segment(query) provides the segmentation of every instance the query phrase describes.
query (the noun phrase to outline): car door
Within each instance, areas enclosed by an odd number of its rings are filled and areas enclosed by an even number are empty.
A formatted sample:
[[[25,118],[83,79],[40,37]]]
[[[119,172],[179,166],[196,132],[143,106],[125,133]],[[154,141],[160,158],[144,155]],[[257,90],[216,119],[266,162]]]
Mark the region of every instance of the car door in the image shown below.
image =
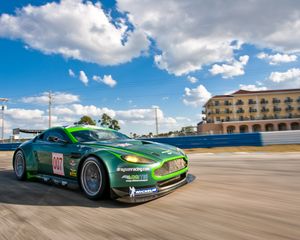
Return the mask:
[[[59,129],[50,129],[41,135],[36,140],[34,146],[34,151],[38,164],[38,172],[43,174],[60,176],[63,177],[67,177],[74,176],[76,172],[72,174],[70,172],[70,168],[72,168],[74,155],[79,151],[76,151],[76,146],[73,145],[68,137],[63,130]],[[53,137],[62,140],[66,142],[58,141],[59,142],[50,141],[49,137]]]

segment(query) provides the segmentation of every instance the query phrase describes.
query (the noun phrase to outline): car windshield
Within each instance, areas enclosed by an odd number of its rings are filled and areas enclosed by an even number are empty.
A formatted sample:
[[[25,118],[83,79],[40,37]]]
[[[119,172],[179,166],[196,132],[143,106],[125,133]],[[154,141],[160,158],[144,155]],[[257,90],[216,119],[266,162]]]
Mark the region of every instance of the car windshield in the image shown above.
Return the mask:
[[[94,130],[88,129],[90,130],[83,130],[72,132],[72,134],[78,141],[79,142],[89,142],[98,141],[102,141],[121,140],[128,139],[130,138],[121,133],[115,131],[98,129],[92,129]]]

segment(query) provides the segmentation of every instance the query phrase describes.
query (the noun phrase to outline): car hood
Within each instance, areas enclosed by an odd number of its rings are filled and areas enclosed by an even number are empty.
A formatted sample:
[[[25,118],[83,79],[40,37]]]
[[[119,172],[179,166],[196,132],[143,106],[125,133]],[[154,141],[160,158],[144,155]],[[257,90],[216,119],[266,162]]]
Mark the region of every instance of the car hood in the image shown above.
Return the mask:
[[[87,145],[92,146],[98,148],[109,148],[113,150],[118,151],[118,150],[123,151],[128,154],[135,154],[133,153],[144,155],[148,155],[149,157],[163,159],[175,157],[180,156],[184,156],[184,154],[176,147],[170,145],[164,144],[149,141],[130,139],[126,139],[128,140],[109,141],[84,143],[84,145]]]

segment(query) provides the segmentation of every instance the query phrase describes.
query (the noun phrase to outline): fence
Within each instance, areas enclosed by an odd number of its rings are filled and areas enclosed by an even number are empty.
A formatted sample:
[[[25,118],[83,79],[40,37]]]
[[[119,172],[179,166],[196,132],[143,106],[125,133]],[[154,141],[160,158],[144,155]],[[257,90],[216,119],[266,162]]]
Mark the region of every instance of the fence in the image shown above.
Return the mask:
[[[265,132],[257,133],[228,134],[216,135],[192,136],[172,137],[144,139],[145,140],[150,140],[155,142],[168,144],[176,146],[180,148],[188,149],[189,148],[207,148],[218,147],[241,146],[262,146],[276,144],[300,144],[300,130],[295,130],[293,131]],[[21,143],[5,143],[0,145],[0,151],[7,151],[16,149]]]

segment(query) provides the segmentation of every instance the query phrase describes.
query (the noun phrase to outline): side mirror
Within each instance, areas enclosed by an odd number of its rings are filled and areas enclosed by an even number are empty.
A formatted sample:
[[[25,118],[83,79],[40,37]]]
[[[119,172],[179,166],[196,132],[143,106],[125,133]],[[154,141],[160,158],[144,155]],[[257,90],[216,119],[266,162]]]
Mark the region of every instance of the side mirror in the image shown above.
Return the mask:
[[[60,139],[57,137],[53,136],[49,136],[47,140],[50,142],[60,143],[67,144],[68,142],[66,140]]]

